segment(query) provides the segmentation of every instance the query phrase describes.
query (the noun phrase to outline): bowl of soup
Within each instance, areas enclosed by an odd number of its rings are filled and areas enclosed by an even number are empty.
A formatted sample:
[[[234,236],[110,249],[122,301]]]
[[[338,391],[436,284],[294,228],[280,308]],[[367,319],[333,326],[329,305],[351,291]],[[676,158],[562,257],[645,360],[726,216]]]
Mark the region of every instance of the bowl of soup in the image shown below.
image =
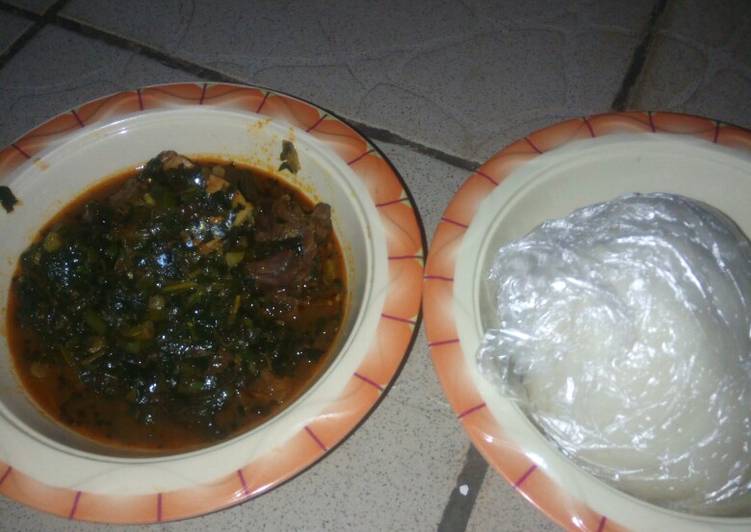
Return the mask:
[[[420,272],[421,238],[415,213],[390,165],[357,132],[310,104],[270,91],[230,85],[182,84],[146,88],[103,98],[55,118],[2,151],[1,183],[8,208],[2,212],[0,286],[5,332],[0,343],[0,421],[4,435],[0,456],[6,475],[0,491],[32,506],[81,519],[116,522],[145,522],[184,517],[221,508],[265,491],[316,461],[348,434],[372,408],[396,372],[411,340],[420,290],[397,302],[391,293]],[[414,255],[393,275],[389,255]],[[377,331],[389,337],[385,344],[373,345]]]

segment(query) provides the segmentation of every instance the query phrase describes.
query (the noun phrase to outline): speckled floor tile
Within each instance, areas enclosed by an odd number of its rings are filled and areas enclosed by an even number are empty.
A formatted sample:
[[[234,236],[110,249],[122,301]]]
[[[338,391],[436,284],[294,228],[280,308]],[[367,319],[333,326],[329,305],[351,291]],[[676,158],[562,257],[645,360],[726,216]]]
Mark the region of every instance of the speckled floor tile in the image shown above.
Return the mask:
[[[163,525],[143,526],[115,526],[90,523],[73,522],[59,517],[41,513],[16,503],[0,496],[0,532],[28,532],[33,531],[56,532],[95,532],[105,529],[109,532],[159,532],[163,529]]]
[[[7,3],[36,13],[41,14],[47,9],[54,4],[56,0],[6,0]]]
[[[14,57],[0,72],[1,100],[3,118],[0,122],[0,145],[6,145],[31,128],[54,116],[88,100],[121,90],[135,88],[148,84],[176,81],[192,81],[195,77],[142,57],[52,26],[47,26]]]
[[[551,532],[561,530],[558,526],[553,523],[542,513],[535,508],[497,473],[491,469],[486,476],[476,502],[475,507],[467,526],[467,532],[503,531],[512,532],[524,532],[528,531]]]
[[[330,4],[296,1],[267,3],[253,9],[239,0],[224,3],[222,8],[180,0],[155,3],[144,0],[125,3],[112,0],[99,3],[94,11],[85,0],[75,0],[62,11],[64,15],[252,82],[262,84],[310,98],[341,114],[470,159],[483,160],[511,140],[551,121],[608,109],[652,7],[653,0],[588,2],[504,1],[369,2],[362,0],[348,2],[345,9],[332,9]]]
[[[32,25],[32,22],[13,14],[0,12],[0,53],[2,53],[27,29]]]
[[[669,110],[703,115],[751,128],[751,10],[747,1],[739,0],[724,2],[703,2],[696,0],[673,0],[664,14],[631,107],[652,110]]]

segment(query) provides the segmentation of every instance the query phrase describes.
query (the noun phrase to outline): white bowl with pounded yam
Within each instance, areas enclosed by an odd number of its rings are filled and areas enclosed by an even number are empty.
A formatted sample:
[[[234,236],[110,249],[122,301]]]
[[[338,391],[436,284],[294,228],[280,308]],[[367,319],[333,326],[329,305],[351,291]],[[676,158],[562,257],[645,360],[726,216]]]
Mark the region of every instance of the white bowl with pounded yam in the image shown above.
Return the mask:
[[[476,356],[486,330],[495,325],[494,291],[488,286],[487,275],[497,250],[503,245],[526,234],[544,221],[563,217],[579,208],[613,199],[624,194],[659,192],[678,194],[704,202],[728,215],[746,235],[751,234],[751,152],[722,146],[688,136],[663,134],[611,134],[602,137],[571,141],[550,150],[535,156],[509,172],[479,204],[455,253],[451,305],[467,378],[483,401],[475,407],[485,409],[500,429],[494,433],[480,421],[467,430],[485,444],[484,453],[494,465],[503,462],[499,449],[504,448],[510,462],[517,451],[533,466],[513,472],[513,465],[496,467],[533,502],[562,524],[579,528],[591,527],[585,522],[601,515],[602,522],[640,530],[741,530],[751,528],[751,517],[704,517],[664,509],[621,492],[585,472],[568,459],[547,439],[514,402],[501,396],[493,385],[484,378],[476,364]],[[535,478],[543,475],[567,496],[558,500],[554,493],[543,495]],[[432,330],[430,312],[426,309],[429,341],[440,347],[440,333]],[[452,385],[439,365],[438,370],[453,404],[458,402],[451,389]],[[466,408],[459,414],[468,426],[476,410]],[[426,305],[432,296],[426,283]],[[432,274],[429,260],[426,275]],[[434,346],[434,360],[439,356]]]

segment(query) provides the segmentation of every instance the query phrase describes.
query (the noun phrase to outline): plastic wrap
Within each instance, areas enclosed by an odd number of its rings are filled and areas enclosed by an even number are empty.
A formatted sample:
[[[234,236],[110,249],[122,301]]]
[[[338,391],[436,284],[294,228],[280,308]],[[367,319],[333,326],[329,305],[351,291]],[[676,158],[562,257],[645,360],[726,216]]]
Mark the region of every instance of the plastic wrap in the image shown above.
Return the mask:
[[[504,396],[515,399],[540,430],[581,467],[627,493],[670,509],[706,515],[751,515],[751,247],[748,240],[729,218],[709,206],[672,194],[631,195],[580,209],[562,219],[546,222],[521,239],[500,248],[488,273],[497,311],[497,327],[487,332],[477,356],[480,369]]]

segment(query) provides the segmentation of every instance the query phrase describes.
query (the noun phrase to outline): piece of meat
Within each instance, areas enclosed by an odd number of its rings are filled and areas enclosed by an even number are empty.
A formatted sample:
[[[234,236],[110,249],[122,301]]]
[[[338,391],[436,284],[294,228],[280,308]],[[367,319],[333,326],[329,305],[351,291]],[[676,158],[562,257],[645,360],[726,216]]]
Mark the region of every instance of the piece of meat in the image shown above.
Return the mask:
[[[259,217],[256,240],[260,242],[276,242],[301,237],[306,228],[310,228],[314,231],[315,239],[319,242],[327,239],[330,235],[332,230],[331,215],[331,209],[329,205],[324,203],[318,203],[310,214],[306,214],[298,204],[292,201],[290,197],[286,195],[276,200],[271,206],[270,213],[267,205],[264,209],[264,213]]]
[[[314,238],[312,229],[305,227],[303,231],[302,242],[298,252],[289,249],[280,251],[262,259],[248,263],[246,269],[250,277],[254,279],[259,284],[270,287],[292,286],[302,284],[310,275],[310,271],[318,251],[318,246]]]
[[[275,287],[290,284],[294,278],[296,272],[293,263],[296,257],[296,253],[292,250],[284,250],[265,258],[247,263],[246,270],[250,277],[258,283],[262,285]]]
[[[162,163],[162,167],[165,171],[181,167],[189,169],[195,167],[194,163],[187,158],[171,150],[161,152],[158,156],[159,161]]]
[[[282,402],[291,395],[293,391],[293,381],[288,378],[276,375],[271,370],[264,370],[254,384],[253,388],[247,394],[257,401],[264,402],[274,401],[278,402]]]
[[[272,293],[265,297],[260,307],[261,313],[268,318],[276,320],[281,320],[285,322],[292,320],[296,316],[298,307],[300,303],[298,299],[287,294],[284,290]]]
[[[297,240],[296,251],[286,250],[278,252],[266,258],[247,264],[248,274],[261,285],[273,287],[299,285],[311,276],[311,271],[319,251],[319,244],[330,236],[332,229],[330,214],[331,210],[328,204],[318,203],[310,214],[305,213],[299,204],[295,203],[289,195],[283,195],[270,205],[265,205],[263,211],[256,219],[255,241],[261,243]]]
[[[306,221],[306,217],[304,212],[298,203],[293,202],[290,196],[285,194],[281,196],[273,203],[272,210],[275,217],[282,222],[297,225],[304,224]]]
[[[320,242],[327,239],[332,232],[331,211],[331,207],[325,203],[318,203],[313,210],[310,216],[314,228],[316,239]]]
[[[136,178],[129,178],[119,190],[118,190],[107,199],[112,208],[117,209],[128,207],[132,199],[136,196],[142,193],[146,186]]]
[[[257,242],[277,242],[301,237],[303,229],[310,223],[307,217],[298,204],[294,203],[288,195],[283,195],[271,204],[270,209],[266,206],[264,216],[259,225],[256,235]]]

